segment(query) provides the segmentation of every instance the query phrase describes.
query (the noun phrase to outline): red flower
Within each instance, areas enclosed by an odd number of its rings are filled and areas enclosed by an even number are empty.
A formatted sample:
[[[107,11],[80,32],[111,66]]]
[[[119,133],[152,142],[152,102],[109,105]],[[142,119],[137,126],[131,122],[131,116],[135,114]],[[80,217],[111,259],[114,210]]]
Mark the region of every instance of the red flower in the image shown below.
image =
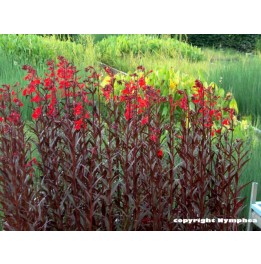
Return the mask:
[[[215,110],[213,109],[212,108],[209,112],[209,114],[211,117],[215,114]]]
[[[47,115],[51,116],[54,115],[55,108],[54,104],[51,103],[48,107],[49,109]]]
[[[41,107],[37,107],[37,109],[36,107],[32,115],[32,118],[36,120],[37,119],[38,119],[42,112],[42,111]]]
[[[49,99],[53,96],[49,94],[46,94],[45,98],[48,100]]]
[[[202,100],[199,99],[194,99],[191,101],[195,104],[201,103],[199,102]]]
[[[39,85],[41,83],[40,79],[35,79],[31,82],[35,85]]]
[[[44,85],[48,87],[49,86],[53,83],[52,82],[51,78],[46,78],[44,81]]]
[[[35,92],[36,90],[35,86],[31,83],[32,84],[29,84],[26,90],[26,93],[24,90],[23,95],[25,94],[26,96],[26,94],[29,95]]]
[[[74,109],[74,114],[77,115],[81,115],[82,113],[83,107],[81,103],[76,103],[76,105]]]
[[[13,110],[7,118],[8,121],[14,124],[18,124],[20,120],[20,113],[14,111]]]
[[[188,108],[188,103],[187,98],[185,95],[180,101],[179,107],[180,106],[183,110],[187,110]]]
[[[195,86],[193,86],[199,88],[203,89],[204,88],[202,82],[197,79],[195,82]]]
[[[41,101],[41,97],[37,94],[33,97],[32,97],[30,101],[33,102],[39,103]]]
[[[26,96],[27,94],[27,89],[24,89],[22,93],[23,96]]]
[[[230,123],[228,119],[224,119],[222,123],[222,125],[227,126],[225,125],[229,125],[229,123]]]
[[[139,96],[137,99],[138,103],[138,111],[139,109],[138,113],[140,114],[142,113],[144,108],[148,107],[148,105],[149,103],[147,98],[144,99]]]
[[[144,81],[144,77],[141,77],[138,82],[140,87],[144,87],[146,84],[145,79]]]
[[[125,85],[125,89],[122,90],[121,94],[124,95],[132,95],[134,90],[132,85],[130,83],[126,83]]]
[[[76,130],[80,130],[82,126],[83,127],[86,127],[86,125],[87,124],[83,123],[83,119],[81,118],[79,119],[74,121],[75,129]]]
[[[24,105],[23,104],[18,98],[14,98],[13,101],[15,103],[20,107]]]
[[[207,123],[204,123],[204,127],[208,128],[212,127],[213,123],[211,122]]]
[[[85,114],[85,118],[88,119],[90,118],[90,114],[88,112]]]
[[[216,133],[220,134],[221,132],[221,128],[220,128],[216,130]]]
[[[222,116],[221,112],[219,110],[215,115],[216,120],[220,120]]]
[[[157,155],[160,159],[163,157],[163,152],[160,148],[160,150],[158,150]]]
[[[156,143],[157,139],[157,138],[156,134],[152,134],[150,137],[150,139]]]
[[[65,88],[69,88],[71,86],[71,82],[66,80],[61,80],[59,83],[59,87],[60,89]]]
[[[141,119],[141,124],[144,125],[148,123],[148,116],[145,116],[145,117]]]
[[[126,106],[126,109],[125,114],[124,114],[127,121],[129,121],[132,117],[132,109],[130,103]]]
[[[106,85],[102,90],[103,96],[107,99],[105,100],[109,101],[113,90],[113,87],[110,85]]]
[[[4,118],[2,117],[0,117],[0,122],[3,122],[4,120]]]

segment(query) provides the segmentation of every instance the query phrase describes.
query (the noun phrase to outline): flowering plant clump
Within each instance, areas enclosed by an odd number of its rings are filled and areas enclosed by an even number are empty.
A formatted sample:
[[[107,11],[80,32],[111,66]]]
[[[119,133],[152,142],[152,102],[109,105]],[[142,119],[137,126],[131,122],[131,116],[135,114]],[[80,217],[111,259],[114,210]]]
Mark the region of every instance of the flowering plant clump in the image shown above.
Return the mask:
[[[243,141],[233,138],[234,121],[234,109],[219,104],[220,97],[216,95],[214,87],[204,87],[200,81],[196,80],[192,96],[184,90],[178,90],[176,94],[163,96],[160,91],[146,82],[148,74],[143,67],[139,66],[138,71],[127,80],[117,80],[109,68],[104,68],[108,77],[105,84],[101,84],[101,75],[92,67],[85,68],[86,76],[82,80],[78,75],[78,70],[63,57],[58,57],[60,63],[48,62],[48,71],[42,79],[29,64],[22,68],[28,72],[25,78],[29,83],[22,91],[22,95],[32,104],[32,122],[22,121],[23,100],[19,99],[16,92],[6,84],[0,90],[0,205],[2,226],[6,230],[237,230],[238,226],[232,223],[224,225],[215,223],[207,224],[193,223],[189,225],[177,224],[172,221],[178,218],[237,218],[245,200],[239,196],[243,186],[239,185],[240,172],[247,161],[247,152],[243,150]],[[119,92],[114,92],[117,85],[125,87]],[[169,116],[162,115],[165,108],[169,109]]]

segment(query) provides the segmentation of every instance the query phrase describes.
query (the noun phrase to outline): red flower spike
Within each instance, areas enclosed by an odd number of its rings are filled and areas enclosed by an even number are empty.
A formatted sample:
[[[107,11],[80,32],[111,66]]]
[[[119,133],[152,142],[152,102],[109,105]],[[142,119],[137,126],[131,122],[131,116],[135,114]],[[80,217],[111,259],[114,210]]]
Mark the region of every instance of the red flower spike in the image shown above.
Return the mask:
[[[141,77],[138,82],[140,87],[144,87],[146,84],[144,77]]]
[[[192,101],[194,104],[198,104],[202,101],[199,99],[194,99]]]
[[[130,103],[126,106],[126,110],[124,114],[126,120],[129,121],[132,117],[132,109]]]
[[[82,126],[83,127],[86,127],[86,125],[87,124],[83,123],[83,119],[81,118],[79,119],[74,121],[75,129],[76,130],[80,130]]]
[[[41,100],[41,96],[40,98],[39,94],[37,94],[33,97],[32,97],[30,101],[32,102],[39,103]]]
[[[212,122],[208,123],[204,123],[204,127],[208,128],[212,127],[213,123],[212,125]]]
[[[20,113],[18,113],[14,111],[10,113],[10,114],[7,118],[8,121],[14,124],[18,124],[20,120]]]
[[[128,122],[132,117],[132,115],[130,111],[128,110],[126,110],[124,116],[125,114],[125,118]]]
[[[160,148],[160,150],[158,150],[157,155],[160,159],[163,157],[163,152]]]
[[[37,107],[37,109],[36,107],[32,115],[32,118],[36,120],[38,119],[42,112],[42,111],[41,107]]]
[[[157,139],[157,138],[156,134],[152,134],[150,137],[151,140],[156,143]]]
[[[51,103],[48,107],[49,109],[47,113],[48,116],[52,116],[54,113],[55,108],[54,107]]]
[[[40,79],[35,79],[31,82],[35,85],[39,85],[41,83]]]
[[[48,87],[49,86],[53,83],[52,82],[51,78],[46,78],[44,81],[44,86]]]
[[[148,116],[145,116],[145,117],[141,119],[141,124],[144,125],[148,123]]]
[[[183,110],[187,110],[188,108],[188,103],[187,98],[185,95],[180,101],[179,107],[180,106]]]
[[[81,115],[83,110],[83,107],[81,103],[76,103],[76,105],[74,109],[74,113],[77,117],[77,115]]]
[[[109,101],[112,93],[113,89],[111,85],[106,85],[102,90],[103,96],[107,99],[105,100]]]
[[[209,114],[211,117],[215,114],[215,110],[213,109],[212,108],[209,112]]]
[[[226,126],[230,124],[229,120],[228,119],[224,119],[222,123],[222,125]]]
[[[24,105],[23,104],[18,98],[14,98],[13,101],[15,103],[20,107]]]
[[[85,118],[88,119],[90,118],[90,114],[88,112],[85,114]]]
[[[215,115],[216,120],[220,120],[222,117],[222,115],[220,111],[218,111]]]
[[[23,96],[26,96],[27,94],[27,89],[24,89],[22,93]]]
[[[216,130],[216,133],[220,134],[221,132],[221,128],[220,128]]]

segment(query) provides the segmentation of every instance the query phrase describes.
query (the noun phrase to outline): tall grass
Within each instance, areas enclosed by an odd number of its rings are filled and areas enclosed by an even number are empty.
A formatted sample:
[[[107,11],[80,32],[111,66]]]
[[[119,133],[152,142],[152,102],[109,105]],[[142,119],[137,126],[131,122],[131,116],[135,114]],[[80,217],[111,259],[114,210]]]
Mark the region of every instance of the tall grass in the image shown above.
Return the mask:
[[[81,35],[77,38],[79,43],[72,42],[68,34],[67,40],[62,41],[58,35],[47,35],[43,36],[33,35],[26,35],[22,34],[18,35],[11,34],[7,35],[0,35],[0,46],[5,53],[9,56],[17,61],[23,60],[24,63],[30,64],[36,67],[40,64],[45,64],[46,60],[50,60],[51,59],[56,60],[58,56],[62,54],[68,58],[76,65],[80,67],[86,67],[89,65],[94,65],[96,61],[94,48],[94,44],[93,39],[91,35]]]
[[[248,163],[245,168],[245,169],[241,178],[244,183],[249,182],[258,182],[258,187],[259,185],[257,196],[257,200],[261,201],[261,159],[260,161],[261,153],[261,138],[259,135],[259,138],[256,138],[254,143],[251,148],[250,154],[250,159]],[[249,206],[251,189],[251,185],[250,183],[241,193],[242,197],[247,197],[246,201],[245,202],[245,207],[243,211],[242,212],[242,217],[248,218],[248,214]]]
[[[261,63],[261,59],[257,57],[252,58],[246,58],[242,60],[234,62],[228,62],[224,64],[220,64],[210,69],[208,78],[216,82],[222,79],[222,86],[228,91],[232,91],[237,101],[240,113],[244,115],[253,115],[253,121],[261,115],[261,106],[260,102],[261,94],[261,80],[260,75]]]

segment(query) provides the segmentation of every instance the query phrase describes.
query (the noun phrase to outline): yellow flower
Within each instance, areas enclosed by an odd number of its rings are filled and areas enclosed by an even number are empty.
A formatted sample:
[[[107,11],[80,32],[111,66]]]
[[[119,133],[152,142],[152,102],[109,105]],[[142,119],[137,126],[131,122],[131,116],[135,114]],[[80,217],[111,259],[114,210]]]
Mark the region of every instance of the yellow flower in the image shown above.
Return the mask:
[[[169,80],[169,85],[172,91],[175,91],[179,83],[179,80],[175,79],[176,80],[170,79]]]
[[[106,86],[109,82],[110,84],[111,78],[110,76],[106,76],[101,83],[101,86],[104,87],[105,87],[105,84]]]
[[[241,123],[241,128],[245,130],[247,130],[249,128],[249,124],[248,124],[247,120],[242,120]]]

